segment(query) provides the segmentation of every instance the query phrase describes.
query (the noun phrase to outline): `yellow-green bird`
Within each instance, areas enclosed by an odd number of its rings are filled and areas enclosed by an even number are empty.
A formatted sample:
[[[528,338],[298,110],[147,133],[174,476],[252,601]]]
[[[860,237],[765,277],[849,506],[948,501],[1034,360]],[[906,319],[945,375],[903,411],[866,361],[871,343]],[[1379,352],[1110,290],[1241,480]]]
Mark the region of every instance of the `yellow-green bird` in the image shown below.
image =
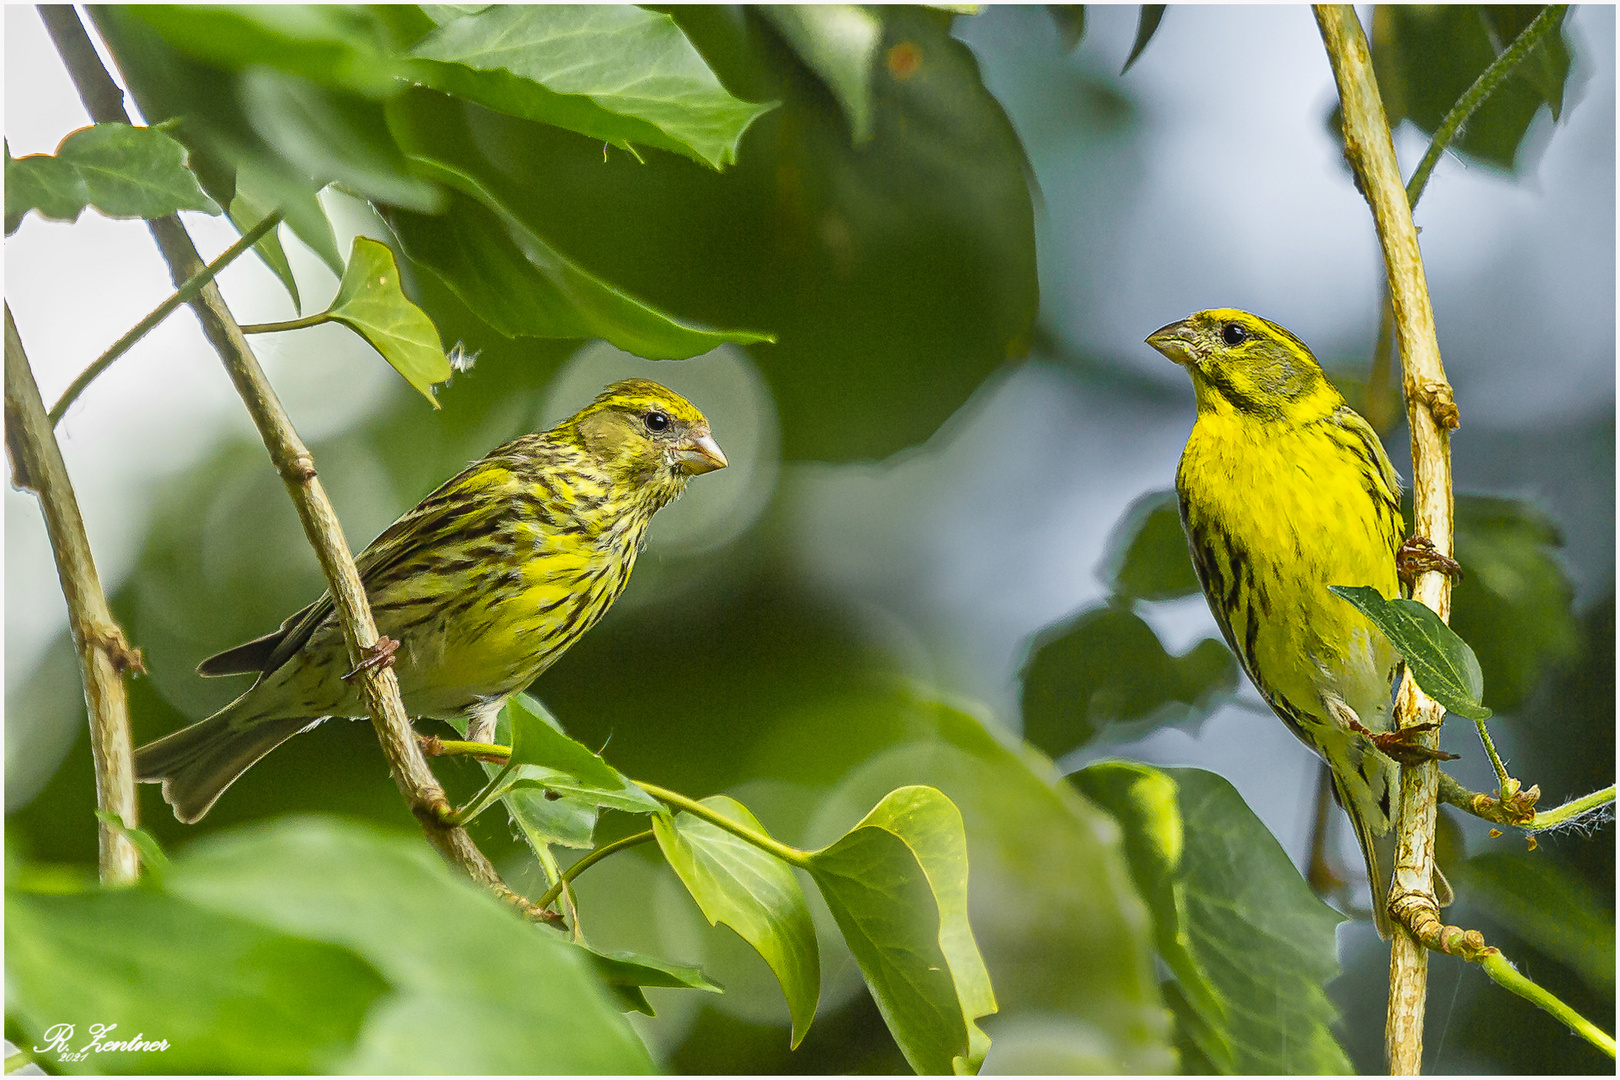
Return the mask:
[[[1421,758],[1425,753],[1393,730],[1392,689],[1400,658],[1378,629],[1328,586],[1373,586],[1388,599],[1399,595],[1398,553],[1404,553],[1400,481],[1372,428],[1335,390],[1303,341],[1282,327],[1242,310],[1214,308],[1161,328],[1146,341],[1189,371],[1195,388],[1198,414],[1176,474],[1180,511],[1198,578],[1217,623],[1251,681],[1285,724],[1330,766],[1337,801],[1349,815],[1367,863],[1377,930],[1387,938],[1399,767],[1389,754]],[[1412,564],[1455,567],[1414,540]]]
[[[497,712],[508,697],[527,686],[603,615],[625,587],[653,515],[683,492],[690,478],[727,465],[703,414],[686,399],[653,381],[634,379],[612,384],[589,405],[554,428],[507,442],[434,491],[375,539],[356,560],[380,635],[397,644],[393,659],[406,710],[412,717],[469,718],[469,739],[488,742]],[[288,738],[332,716],[365,715],[357,692],[344,677],[351,665],[329,593],[287,619],[277,631],[212,657],[198,667],[203,676],[256,673],[254,685],[217,713],[136,751],[137,778],[162,783],[164,797],[182,822],[197,822],[244,771]]]

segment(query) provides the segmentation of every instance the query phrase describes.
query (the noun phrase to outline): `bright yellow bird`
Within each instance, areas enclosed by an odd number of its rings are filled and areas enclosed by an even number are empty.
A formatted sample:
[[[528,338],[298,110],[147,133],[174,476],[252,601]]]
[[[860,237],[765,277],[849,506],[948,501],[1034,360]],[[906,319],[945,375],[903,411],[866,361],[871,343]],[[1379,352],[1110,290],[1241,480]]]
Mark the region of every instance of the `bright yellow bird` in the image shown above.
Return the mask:
[[[1400,481],[1372,428],[1336,392],[1303,341],[1282,327],[1244,311],[1215,308],[1161,328],[1146,342],[1190,372],[1197,396],[1197,418],[1176,474],[1181,514],[1198,577],[1218,625],[1252,682],[1283,722],[1330,766],[1336,798],[1351,819],[1366,861],[1376,924],[1382,937],[1391,933],[1387,905],[1393,867],[1393,820],[1399,795],[1397,761],[1433,756],[1393,729],[1392,688],[1400,659],[1379,630],[1328,586],[1375,586],[1387,599],[1399,596],[1398,553],[1406,566],[1454,565],[1417,540],[1404,549]]]
[[[727,465],[703,414],[683,397],[652,381],[634,379],[612,384],[590,405],[552,429],[504,444],[437,489],[375,539],[356,560],[380,635],[395,643],[394,662],[406,709],[413,717],[469,717],[469,738],[487,742],[505,698],[527,686],[600,618],[625,587],[653,514],[681,494],[690,478]],[[357,693],[345,678],[350,662],[329,594],[288,618],[277,631],[203,661],[202,675],[257,674],[253,687],[212,716],[136,751],[137,778],[163,784],[163,795],[182,822],[197,822],[244,771],[283,741],[331,716],[365,715]]]

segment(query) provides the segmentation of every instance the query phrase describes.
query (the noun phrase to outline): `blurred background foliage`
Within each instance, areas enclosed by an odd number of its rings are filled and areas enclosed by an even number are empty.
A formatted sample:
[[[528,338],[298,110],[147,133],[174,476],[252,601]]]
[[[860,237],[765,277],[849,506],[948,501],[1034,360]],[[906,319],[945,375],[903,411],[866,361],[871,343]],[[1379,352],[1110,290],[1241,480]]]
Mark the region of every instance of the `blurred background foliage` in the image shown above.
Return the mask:
[[[1276,1058],[1264,1032],[1221,1028],[1223,976],[1208,958],[1248,931],[1200,912],[1201,891],[1236,887],[1215,868],[1156,869],[1151,839],[1197,799],[1186,841],[1239,846],[1269,873],[1307,856],[1315,766],[1240,679],[1197,594],[1167,486],[1193,413],[1190,388],[1137,341],[1198,306],[1245,305],[1300,331],[1358,406],[1372,377],[1379,269],[1368,218],[1326,132],[1332,85],[1306,10],[996,8],[968,17],[926,8],[668,8],[720,89],[705,133],[558,127],[485,71],[443,71],[470,47],[434,28],[474,9],[92,9],[147,123],[174,117],[206,189],[242,228],[279,205],[288,223],[238,289],[287,316],[329,294],[353,234],[395,242],[410,295],[478,361],[438,391],[438,412],[399,379],[309,442],[356,548],[439,482],[507,437],[555,423],[616,377],[657,377],[702,406],[732,463],[661,515],[629,590],[605,620],[532,688],[571,733],[627,773],[698,797],[725,790],[789,844],[827,843],[892,786],[934,783],[962,808],[969,836],[972,921],[1000,1001],[987,1071],[1379,1070],[1386,954],[1367,923],[1342,924],[1309,895],[1280,900],[1311,945],[1289,963],[1333,999],[1298,1003],[1328,1040],[1312,1058]],[[1457,436],[1459,631],[1476,649],[1514,773],[1556,801],[1613,782],[1614,36],[1612,9],[1580,9],[1468,127],[1419,209],[1442,338],[1466,426]],[[138,743],[203,717],[240,690],[193,674],[201,658],[266,630],[323,588],[316,565],[263,450],[239,423],[178,464],[130,471],[143,505],[110,582],[115,612],[149,664],[130,689]],[[824,987],[816,1026],[790,1054],[787,1009],[763,965],[729,930],[709,928],[666,867],[645,850],[609,859],[580,878],[581,923],[591,943],[697,965],[727,993],[649,990],[657,1017],[631,1017],[658,1067],[689,1072],[863,1072],[905,1068],[817,896]],[[1443,856],[1460,897],[1454,913],[1589,1017],[1613,1016],[1613,828],[1544,838],[1535,853],[1464,821]],[[95,861],[92,772],[72,647],[59,621],[31,650],[7,634],[7,850],[32,865]],[[143,787],[143,823],[167,846],[298,811],[344,815],[386,832],[415,832],[365,725],[334,721],[250,770],[199,827],[184,827]],[[1376,7],[1370,26],[1381,86],[1408,166],[1453,100],[1538,9]],[[1433,964],[1431,1069],[1581,1072],[1606,1068],[1598,1053],[1460,964]],[[363,382],[325,331],[283,335],[265,348],[299,358],[274,373],[295,411]],[[48,398],[82,363],[38,347],[46,319],[77,319],[82,296],[32,306],[7,287]],[[15,541],[35,507],[7,496],[10,602],[53,574],[41,547]],[[473,834],[516,885],[540,886],[521,842],[491,813]],[[1132,802],[1105,757],[1208,769],[1146,770],[1159,802]],[[10,282],[30,272],[29,249],[69,228],[30,218],[7,249]],[[1464,781],[1483,788],[1490,772],[1465,724],[1443,733]],[[1194,949],[1180,958],[1162,935],[1168,896],[1190,897]],[[72,440],[124,405],[94,387],[61,428]],[[482,783],[473,763],[438,762],[454,796]],[[1289,102],[1289,126],[1267,129],[1260,102]],[[1580,324],[1542,296],[1585,296]],[[169,380],[216,379],[205,356]],[[1385,437],[1405,475],[1404,425]],[[608,812],[598,841],[630,829]]]

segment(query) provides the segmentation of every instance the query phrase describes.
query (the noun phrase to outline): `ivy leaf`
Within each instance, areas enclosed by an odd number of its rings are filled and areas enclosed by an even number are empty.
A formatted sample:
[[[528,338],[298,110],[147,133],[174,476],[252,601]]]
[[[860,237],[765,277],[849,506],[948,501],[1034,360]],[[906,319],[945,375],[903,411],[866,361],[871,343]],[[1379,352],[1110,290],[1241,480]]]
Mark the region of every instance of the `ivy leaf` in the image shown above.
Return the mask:
[[[54,220],[75,221],[87,204],[113,218],[160,218],[188,209],[217,215],[221,210],[199,185],[196,175],[187,167],[185,147],[161,129],[106,122],[81,128],[64,137],[53,155],[30,155],[14,160],[6,149],[6,214],[8,235],[30,209]]]
[[[872,86],[874,75],[873,63],[883,36],[883,24],[865,9],[854,5],[772,5],[752,9],[780,33],[802,62],[824,82],[840,106],[848,121],[854,145],[867,143],[873,132]]]
[[[1330,590],[1356,607],[1379,628],[1404,659],[1416,682],[1428,695],[1454,713],[1476,721],[1490,718],[1492,711],[1479,704],[1483,688],[1483,675],[1473,650],[1432,611],[1421,603],[1403,598],[1385,599],[1377,589],[1369,586],[1330,586]]]
[[[788,864],[711,823],[686,813],[653,815],[653,830],[666,859],[712,925],[724,922],[753,947],[772,969],[782,989],[792,1020],[792,1047],[797,1047],[811,1026],[819,996],[819,956],[811,915],[802,891]],[[746,807],[725,795],[703,799],[703,805],[757,832],[766,831]]]
[[[891,792],[855,827],[834,843],[812,854],[807,867],[827,903],[897,1044],[915,1072],[973,1074],[982,1062],[990,1041],[975,1021],[997,1010],[989,977],[967,919],[967,843],[959,810],[941,793],[932,787],[910,786]]]
[[[1139,21],[1131,52],[1121,71],[1122,76],[1127,72],[1144,51],[1159,27],[1166,9],[1166,5],[1141,5]]]
[[[438,409],[439,405],[433,393],[432,384],[447,381],[453,373],[432,320],[406,297],[401,289],[398,269],[388,245],[366,237],[356,237],[338,292],[327,312],[331,317],[355,330]]]
[[[576,942],[577,947],[585,951],[598,974],[612,991],[619,996],[626,1010],[641,1012],[649,1016],[656,1015],[641,988],[647,987],[691,989],[712,993],[722,993],[723,989],[708,979],[699,968],[680,965],[630,952],[602,953]]]
[[[663,806],[582,744],[567,736],[550,719],[543,706],[524,693],[511,697],[502,711],[511,726],[512,742],[509,764],[529,767],[536,771],[518,773],[513,788],[539,788],[565,794],[573,793],[587,796],[600,805],[635,813],[661,812]]]
[[[1101,579],[1122,599],[1160,601],[1198,593],[1200,586],[1189,554],[1186,536],[1180,521],[1178,499],[1174,490],[1147,493],[1132,502],[1112,531],[1098,572]]]
[[[1322,987],[1337,974],[1335,927],[1343,918],[1314,895],[1279,844],[1225,779],[1200,769],[1158,769],[1132,762],[1104,761],[1078,771],[1072,781],[1087,796],[1112,813],[1122,829],[1131,872],[1152,916],[1157,947],[1181,994],[1176,1016],[1184,1034],[1214,1069],[1228,1073],[1347,1073],[1351,1064],[1330,1031],[1338,1016]]]
[[[301,299],[297,284],[279,236],[279,227],[265,234],[254,245],[255,253],[281,282],[288,292],[296,311],[301,314]],[[229,203],[228,215],[240,234],[246,233],[271,212],[274,207],[257,201],[238,190]]]
[[[501,112],[562,127],[627,150],[637,143],[681,153],[717,170],[735,162],[738,143],[750,123],[776,105],[747,103],[730,95],[669,15],[627,5],[498,5],[445,22],[414,47],[414,73],[421,83]]]
[[[1106,736],[1126,738],[1163,725],[1189,726],[1200,722],[1236,689],[1237,662],[1223,642],[1206,638],[1180,657],[1167,652],[1150,626],[1128,608],[1106,605],[1044,630],[1036,639],[1021,675],[1024,738],[1054,758]]]

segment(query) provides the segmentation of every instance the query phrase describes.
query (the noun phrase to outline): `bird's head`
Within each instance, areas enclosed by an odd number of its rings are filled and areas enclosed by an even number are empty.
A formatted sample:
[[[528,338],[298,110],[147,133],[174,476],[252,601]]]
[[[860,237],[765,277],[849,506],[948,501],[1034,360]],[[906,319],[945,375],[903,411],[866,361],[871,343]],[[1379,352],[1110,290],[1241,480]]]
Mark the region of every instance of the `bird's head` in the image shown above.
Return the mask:
[[[691,476],[724,468],[728,461],[711,434],[705,415],[682,396],[651,380],[629,379],[609,385],[591,404],[563,424],[597,465],[624,482],[669,491],[669,497],[679,493]]]
[[[1291,332],[1274,323],[1239,309],[1204,310],[1154,332],[1145,341],[1165,356],[1188,369],[1194,383],[1200,412],[1235,413],[1261,419],[1303,422],[1329,414],[1343,402],[1304,343]]]

